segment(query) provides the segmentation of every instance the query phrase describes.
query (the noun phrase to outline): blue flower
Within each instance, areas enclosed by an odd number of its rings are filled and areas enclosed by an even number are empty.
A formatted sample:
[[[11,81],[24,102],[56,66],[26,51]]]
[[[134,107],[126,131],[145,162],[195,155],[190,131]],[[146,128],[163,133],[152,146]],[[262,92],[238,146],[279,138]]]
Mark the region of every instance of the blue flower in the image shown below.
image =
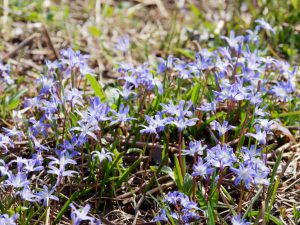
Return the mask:
[[[132,96],[136,97],[138,95],[133,91],[132,90],[133,86],[130,86],[125,83],[122,87],[122,90],[117,89],[118,93],[122,96],[123,96],[124,100],[127,101],[130,96]]]
[[[180,117],[184,116],[191,117],[193,113],[189,110],[192,106],[192,102],[190,101],[186,103],[184,100],[181,100],[178,105],[174,105],[174,103],[170,100],[168,104],[168,105],[161,103],[161,105],[163,108],[162,113],[166,113],[170,115]]]
[[[234,30],[230,31],[230,36],[228,37],[222,36],[219,38],[226,40],[227,44],[232,48],[236,50],[238,50],[240,43],[241,45],[244,40],[244,37],[242,36],[235,36],[235,32],[233,31]]]
[[[49,192],[48,187],[49,186],[44,185],[42,190],[37,193],[36,194],[35,196],[37,197],[39,201],[43,202],[43,206],[45,207],[49,206],[50,200],[60,201],[59,200],[59,198],[51,194],[54,192],[54,188],[52,188]]]
[[[238,160],[233,152],[233,149],[224,144],[222,146],[218,144],[214,147],[210,149],[207,150],[207,152],[206,161],[215,167],[220,167],[222,166],[223,168],[227,166],[231,166]]]
[[[196,109],[203,111],[213,111],[215,114],[216,110],[216,107],[217,101],[211,101],[213,102],[208,102],[203,104],[203,105]]]
[[[87,114],[91,121],[94,118],[96,121],[101,122],[106,121],[111,119],[112,118],[108,116],[109,111],[110,113],[110,108],[106,103],[102,103],[99,97],[98,96],[93,99],[90,100],[90,105],[87,110]],[[86,120],[89,121],[89,119]]]
[[[88,68],[87,62],[88,64],[89,55],[84,55],[79,52],[81,51],[76,51],[76,53],[73,49],[69,48],[68,49],[64,50],[66,49],[61,50],[61,54],[62,58],[60,60],[62,67],[63,70],[65,71],[66,75],[70,75],[72,71],[74,72],[80,70],[78,71],[83,75],[89,74],[93,75],[92,72],[92,70],[86,68]]]
[[[83,92],[78,90],[79,89],[73,88],[70,90],[65,90],[65,96],[64,96],[66,100],[67,101],[71,103],[72,107],[75,107],[77,105],[83,106],[83,102],[82,104],[83,99],[82,96]]]
[[[0,224],[3,225],[17,225],[16,219],[17,220],[19,216],[19,214],[15,214],[11,216],[10,216],[7,214],[4,214],[0,215]]]
[[[202,53],[197,53],[196,56],[196,60],[193,62],[188,64],[188,66],[191,72],[195,74],[196,76],[200,76],[199,75],[202,71],[208,69],[211,65],[212,67],[212,59],[210,57],[206,57],[201,54]]]
[[[265,145],[266,143],[266,138],[267,136],[266,131],[262,130],[261,129],[259,125],[258,124],[255,126],[256,132],[256,134],[251,133],[247,133],[246,136],[250,136],[256,139],[260,145]]]
[[[23,188],[27,187],[30,183],[31,182],[27,179],[27,175],[23,173],[19,172],[15,175],[10,171],[9,170],[8,179],[4,181],[4,185],[7,186],[12,186],[14,188]]]
[[[78,138],[78,141],[80,144],[85,143],[87,136],[89,136],[96,140],[97,140],[97,136],[92,132],[99,130],[100,129],[98,125],[93,123],[81,121],[79,121],[77,122],[79,126],[70,128],[70,131],[75,131],[73,130],[80,131],[80,134]]]
[[[221,138],[226,132],[235,128],[235,126],[228,125],[228,121],[224,120],[223,124],[222,125],[218,122],[215,120],[210,123],[212,124],[210,124],[213,130],[217,130],[219,133],[219,137]]]
[[[71,202],[70,207],[72,208],[71,217],[72,221],[72,225],[78,225],[82,222],[80,221],[85,221],[87,220],[91,222],[93,222],[95,219],[92,217],[87,215],[89,212],[90,208],[91,208],[89,204],[85,205],[84,208],[80,209],[76,209],[76,207]]]
[[[236,217],[232,216],[231,221],[232,225],[250,225],[251,223],[246,221],[246,220],[241,218],[241,214],[238,214]]]
[[[188,119],[182,116],[178,117],[180,118],[177,118],[170,123],[174,124],[177,127],[179,131],[181,131],[188,127],[193,126],[195,125],[198,119],[199,118],[194,118]]]
[[[112,110],[110,111],[114,114],[115,118],[111,120],[110,126],[111,126],[118,123],[124,123],[132,120],[136,120],[135,118],[129,117],[128,118],[129,110],[129,106],[125,106],[122,104],[121,104],[118,112],[114,110]]]
[[[37,140],[34,136],[30,136],[30,137],[33,141],[34,145],[34,149],[38,150],[40,152],[44,150],[47,151],[49,151],[49,148],[46,146],[42,145],[40,141]]]
[[[262,18],[263,19],[258,19],[254,21],[260,25],[257,27],[262,28],[266,30],[270,30],[273,34],[276,34],[276,32],[274,28],[272,28],[272,26],[268,23]]]
[[[203,155],[203,151],[206,149],[207,145],[203,145],[203,147],[201,141],[191,141],[189,144],[189,149],[183,150],[183,155],[189,155],[194,157],[196,155]]]
[[[206,179],[208,175],[209,176],[212,172],[213,174],[214,169],[209,167],[209,164],[207,163],[203,163],[202,158],[200,157],[198,157],[198,161],[197,164],[193,165],[193,171],[192,176],[199,176]]]
[[[144,128],[145,129],[140,130],[140,133],[144,133],[157,134],[158,132],[162,132],[167,124],[169,124],[172,120],[172,118],[168,117],[164,118],[162,117],[162,113],[160,113],[154,116],[151,116],[145,115],[145,118],[148,124],[148,126],[144,125],[138,125],[140,126]]]
[[[45,116],[41,117],[38,121],[34,118],[29,119],[29,123],[33,124],[30,127],[31,132],[32,132],[34,137],[35,137],[39,134],[42,133],[44,136],[45,138],[47,135],[47,130],[50,126],[51,128],[51,124],[46,124],[44,123],[45,119]]]
[[[234,172],[237,176],[235,181],[235,185],[237,185],[242,181],[244,181],[244,183],[247,189],[249,190],[250,188],[250,184],[253,183],[254,176],[257,175],[251,166],[252,165],[248,165],[243,163],[239,163],[239,168],[237,169],[233,167],[230,168],[230,170]]]
[[[130,43],[129,38],[127,35],[123,37],[119,37],[116,45],[116,49],[123,52],[127,52],[129,50],[130,46]]]
[[[268,106],[269,105],[266,105],[262,108],[260,108],[260,104],[258,104],[255,106],[254,115],[257,116],[263,117],[271,115],[269,113],[264,111]]]
[[[18,141],[22,141],[22,136],[24,136],[24,133],[21,131],[16,129],[16,127],[14,127],[11,129],[5,128],[3,127],[4,130],[7,136],[13,138],[13,137],[17,137],[18,139]]]
[[[286,102],[292,99],[291,95],[290,97],[290,92],[291,94],[293,90],[292,89],[289,82],[283,82],[283,81],[279,83],[277,81],[276,84],[271,87],[270,93],[274,95],[274,97],[275,97],[280,100],[284,102]]]
[[[100,164],[106,159],[110,162],[112,162],[112,159],[113,153],[109,152],[107,149],[103,148],[102,147],[101,152],[99,151],[95,151],[91,152],[92,156],[92,160],[95,161],[96,159],[97,157],[98,159],[100,163]]]
[[[164,221],[168,221],[167,213],[165,209],[162,209],[160,213],[154,220],[154,222]]]
[[[5,150],[4,151],[3,154],[4,152],[4,154],[8,152],[9,151],[8,148],[9,144],[12,148],[13,144],[13,143],[8,136],[4,135],[0,133],[0,148]]]
[[[57,81],[55,81],[53,77],[47,77],[43,75],[40,76],[42,77],[37,80],[37,84],[41,84],[42,85],[42,89],[40,91],[40,95],[42,95],[50,93],[50,92],[53,93],[53,90]]]

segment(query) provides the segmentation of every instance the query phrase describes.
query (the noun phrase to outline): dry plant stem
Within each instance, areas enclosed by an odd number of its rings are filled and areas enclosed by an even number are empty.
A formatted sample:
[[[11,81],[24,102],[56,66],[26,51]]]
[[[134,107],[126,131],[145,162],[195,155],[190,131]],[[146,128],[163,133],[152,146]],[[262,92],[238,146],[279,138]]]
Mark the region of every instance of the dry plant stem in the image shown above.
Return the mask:
[[[178,133],[178,143],[179,159],[179,163],[181,171],[182,177],[184,174],[183,170],[182,157],[182,131],[179,130]]]
[[[244,193],[245,185],[243,184],[242,183],[241,187],[239,201],[237,211],[237,213],[241,213],[240,212],[242,208],[242,202]]]
[[[181,225],[182,225],[181,218],[181,213],[180,208],[177,204],[176,207],[175,207],[178,213],[178,224]]]
[[[41,34],[35,33],[33,34],[24,40],[12,51],[7,54],[3,57],[3,60],[11,57],[15,56],[18,51],[24,47],[32,42],[35,38],[40,37],[40,35]]]
[[[210,178],[208,175],[207,178],[205,182],[205,200],[207,203],[208,199],[208,187],[210,179]]]
[[[54,55],[56,60],[59,59],[59,56],[54,46],[49,34],[47,27],[46,28],[45,24],[43,24],[44,33],[45,33],[49,47],[50,47]]]

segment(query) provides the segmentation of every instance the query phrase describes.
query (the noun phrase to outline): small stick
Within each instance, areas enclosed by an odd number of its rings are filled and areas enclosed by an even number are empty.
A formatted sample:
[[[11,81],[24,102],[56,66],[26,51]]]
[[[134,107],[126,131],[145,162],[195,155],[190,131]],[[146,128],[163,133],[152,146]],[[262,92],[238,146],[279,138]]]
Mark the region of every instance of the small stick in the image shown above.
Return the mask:
[[[45,33],[47,40],[49,46],[53,52],[54,55],[56,60],[60,57],[59,56],[55,48],[54,47],[53,43],[51,39],[48,31],[45,25],[43,24],[44,33]]]
[[[3,59],[7,59],[15,56],[18,51],[24,47],[29,44],[36,38],[40,36],[40,34],[36,33],[33,34],[21,42],[14,50],[10,52],[5,55],[4,55]]]

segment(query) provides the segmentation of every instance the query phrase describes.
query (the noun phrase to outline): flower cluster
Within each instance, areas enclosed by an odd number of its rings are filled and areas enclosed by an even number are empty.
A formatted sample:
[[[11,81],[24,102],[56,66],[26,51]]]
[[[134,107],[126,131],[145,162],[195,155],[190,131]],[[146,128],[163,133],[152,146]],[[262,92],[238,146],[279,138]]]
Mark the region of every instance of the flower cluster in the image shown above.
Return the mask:
[[[259,31],[276,32],[265,20],[256,20],[257,25],[253,31],[249,30],[245,36],[230,33],[229,37],[220,37],[227,45],[211,51],[204,49],[196,53],[194,60],[185,60],[170,56],[165,59],[160,59],[155,69],[145,63],[139,66],[125,62],[119,63],[118,72],[120,76],[115,85],[117,96],[109,98],[105,91],[94,90],[97,96],[91,98],[82,83],[96,73],[88,66],[89,56],[69,48],[61,51],[61,57],[55,61],[46,61],[46,68],[36,83],[39,87],[36,96],[25,99],[24,108],[17,113],[10,126],[1,128],[0,139],[0,188],[8,192],[21,206],[34,207],[39,204],[47,210],[53,202],[61,202],[65,185],[80,182],[93,186],[101,195],[112,186],[120,186],[143,159],[142,155],[138,156],[139,160],[127,169],[124,154],[128,153],[128,146],[142,143],[145,150],[148,144],[143,142],[145,134],[152,135],[152,151],[156,148],[154,141],[163,145],[164,164],[162,171],[167,171],[178,187],[180,191],[170,191],[164,198],[165,207],[155,221],[176,221],[180,224],[187,224],[199,221],[207,216],[208,199],[224,187],[223,180],[235,183],[229,189],[252,191],[258,188],[271,186],[269,178],[270,170],[266,163],[269,143],[274,136],[274,129],[281,121],[270,119],[269,102],[284,104],[292,100],[296,89],[296,68],[292,68],[288,63],[265,55],[259,51]],[[88,221],[92,224],[100,224],[100,220],[89,215],[90,204],[79,209],[75,202],[70,205],[72,224],[77,225]],[[116,48],[127,56],[130,50],[129,37],[119,38]],[[8,84],[12,83],[10,66],[0,63],[1,78]],[[0,218],[0,224],[16,224],[19,217],[2,214]],[[25,141],[28,147],[26,154],[17,155],[14,150]],[[232,224],[246,225],[250,224],[239,215],[231,219]],[[175,146],[178,157],[172,161],[170,147]],[[196,196],[202,199],[201,204],[196,202]],[[152,158],[147,156],[149,167]],[[134,149],[141,154],[147,152]],[[276,82],[273,81],[276,74]]]
[[[185,222],[183,223],[185,224],[189,224],[190,222],[194,222],[198,220],[200,218],[198,214],[201,209],[196,205],[198,204],[190,200],[188,196],[184,194],[177,191],[173,191],[175,192],[169,192],[166,197],[165,195],[164,202],[168,204],[168,206],[173,208],[175,210],[171,212],[170,216],[177,221]],[[162,210],[161,214],[154,220],[156,221],[168,221],[168,218],[165,210]]]

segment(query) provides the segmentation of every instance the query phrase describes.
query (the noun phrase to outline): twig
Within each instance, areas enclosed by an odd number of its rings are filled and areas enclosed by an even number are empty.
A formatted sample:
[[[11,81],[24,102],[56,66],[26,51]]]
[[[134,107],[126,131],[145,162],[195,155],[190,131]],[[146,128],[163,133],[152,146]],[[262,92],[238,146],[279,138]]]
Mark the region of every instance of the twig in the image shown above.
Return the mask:
[[[43,24],[43,26],[44,32],[46,36],[47,42],[52,51],[54,55],[56,60],[60,57],[59,56],[55,48],[54,47],[53,43],[51,39],[48,31],[46,26]]]
[[[4,55],[3,59],[5,59],[9,58],[14,57],[19,50],[23,48],[27,45],[31,43],[35,38],[40,37],[40,34],[36,33],[33,34],[24,40],[13,50],[5,55]]]

